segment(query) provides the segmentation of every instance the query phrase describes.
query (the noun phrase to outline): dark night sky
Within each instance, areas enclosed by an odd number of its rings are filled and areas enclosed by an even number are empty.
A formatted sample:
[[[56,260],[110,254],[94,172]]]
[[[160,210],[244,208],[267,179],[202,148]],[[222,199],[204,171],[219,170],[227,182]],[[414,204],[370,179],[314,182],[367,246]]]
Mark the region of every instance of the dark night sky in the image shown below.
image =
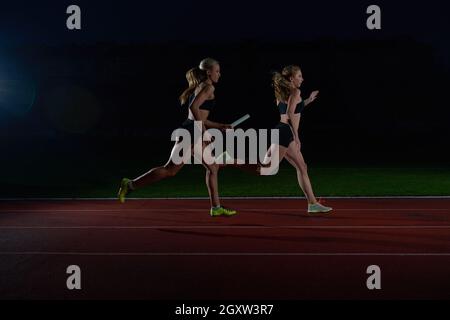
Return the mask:
[[[142,42],[149,43],[171,41],[178,41],[204,43],[214,42],[225,43],[251,39],[267,41],[280,40],[305,41],[313,40],[323,37],[329,37],[337,39],[409,37],[432,46],[435,50],[438,60],[449,66],[450,46],[447,40],[450,27],[448,16],[448,4],[444,1],[431,0],[414,3],[409,1],[328,1],[321,0],[309,1],[238,1],[234,0],[222,1],[141,1],[134,0],[124,1],[59,1],[39,0],[31,3],[27,1],[14,1],[2,2],[0,10],[0,45],[40,43],[51,44],[108,42],[113,41],[119,43]],[[66,16],[66,7],[71,4],[78,4],[82,10],[82,31],[68,31],[65,26]],[[365,11],[369,4],[378,4],[382,11],[382,31],[369,31],[365,26],[367,15]]]
[[[306,42],[313,41],[322,44],[304,53],[302,63],[307,64],[317,78],[310,85],[321,84],[323,102],[334,103],[341,103],[349,115],[349,124],[353,119],[368,124],[362,131],[376,134],[379,121],[384,121],[385,128],[400,128],[405,123],[401,113],[411,116],[407,122],[419,132],[433,128],[427,120],[442,123],[449,111],[443,102],[449,77],[450,59],[448,5],[445,1],[431,0],[415,3],[408,1],[335,1],[327,0],[262,2],[258,1],[143,1],[133,0],[118,2],[105,1],[39,0],[32,2],[17,0],[0,3],[0,94],[0,105],[6,106],[7,113],[1,113],[0,123],[31,129],[29,124],[39,124],[39,118],[21,122],[21,115],[46,105],[45,97],[52,93],[53,87],[63,80],[90,88],[109,111],[100,129],[115,125],[120,113],[113,112],[120,101],[128,102],[132,96],[137,109],[146,98],[147,70],[162,70],[158,59],[143,59],[141,52],[152,54],[153,47],[185,51],[177,52],[167,51],[155,52],[155,57],[162,58],[166,64],[182,55],[183,61],[172,65],[178,76],[165,91],[168,95],[181,90],[177,83],[185,83],[180,71],[197,61],[199,54],[196,48],[220,48],[226,51],[230,74],[237,71],[236,66],[244,66],[253,55],[245,56],[253,48],[238,50],[239,46],[227,44],[244,43],[249,40],[268,43],[275,53],[263,52],[261,56],[270,61],[255,61],[252,69],[243,68],[242,75],[253,75],[254,69],[264,73],[281,61],[298,61],[291,56],[300,52]],[[114,51],[120,59],[112,60],[113,55],[104,57],[99,48],[89,49],[89,45],[101,42],[120,44],[149,44],[150,46],[123,46],[129,55]],[[66,8],[71,4],[78,4],[82,10],[82,31],[69,31],[66,27]],[[382,30],[371,31],[366,28],[366,8],[372,4],[380,5],[382,13]],[[36,101],[34,87],[28,78],[21,79],[25,84],[14,82],[18,75],[28,75],[29,65],[39,80]],[[368,109],[378,107],[377,103],[385,107],[386,117],[372,116]],[[268,83],[267,74],[258,73],[260,82],[255,84],[254,94]],[[409,110],[408,102],[414,104],[411,109],[432,108],[426,119],[417,111]],[[350,84],[357,87],[356,94],[342,98]],[[16,105],[26,106],[16,118],[2,116],[16,113]],[[329,46],[335,42],[357,44],[346,51],[345,46]],[[232,92],[236,96],[246,97],[246,88],[241,78],[242,91]],[[224,76],[222,92],[234,90]],[[260,103],[271,103],[271,98],[258,97]],[[39,51],[42,44],[59,47]],[[335,60],[326,59],[337,49]],[[70,44],[82,44],[72,52]],[[389,109],[390,103],[403,107]],[[34,52],[42,52],[38,62]],[[390,73],[389,79],[384,80],[384,72]],[[166,75],[165,81],[171,81],[170,72]],[[402,130],[395,131],[400,141]],[[15,80],[7,83],[9,73]],[[145,111],[136,109],[138,117]],[[10,131],[5,125],[4,133],[9,135]],[[29,100],[22,92],[30,92]],[[128,80],[122,79],[123,75],[130,75]],[[14,94],[7,95],[5,87]],[[8,52],[9,46],[18,47]],[[340,72],[346,72],[340,77],[336,76]],[[91,70],[97,71],[91,78]],[[361,103],[367,108],[358,108]],[[283,43],[276,47],[276,41]],[[309,56],[312,51],[318,55]],[[366,96],[373,98],[366,102]],[[200,46],[190,46],[191,42]],[[156,45],[171,42],[167,45]]]
[[[449,27],[447,5],[442,1],[433,0],[416,3],[408,1],[285,1],[271,2],[235,0],[221,1],[141,1],[132,0],[116,2],[112,1],[58,1],[38,0],[33,2],[25,1],[3,1],[0,8],[0,39],[2,43],[19,42],[44,42],[61,43],[75,41],[147,41],[176,40],[199,41],[231,41],[246,38],[271,39],[283,38],[299,40],[312,39],[319,36],[350,37],[366,36],[369,32],[365,27],[366,9],[369,4],[377,4],[382,8],[383,29],[377,33],[383,36],[409,35],[415,38],[431,41],[436,44],[443,43]],[[81,32],[69,32],[65,29],[66,9],[69,4],[77,4],[82,8],[83,28]]]

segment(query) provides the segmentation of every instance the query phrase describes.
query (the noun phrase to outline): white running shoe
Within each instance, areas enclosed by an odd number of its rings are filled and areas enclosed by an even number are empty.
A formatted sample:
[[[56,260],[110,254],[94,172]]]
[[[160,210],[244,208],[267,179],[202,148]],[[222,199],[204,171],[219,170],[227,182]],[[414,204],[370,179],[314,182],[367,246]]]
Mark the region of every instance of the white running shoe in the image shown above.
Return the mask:
[[[331,207],[327,207],[317,202],[318,203],[312,204],[308,204],[308,213],[326,213],[332,211],[332,209]]]
[[[217,164],[232,164],[234,163],[234,159],[229,155],[227,151],[225,151],[215,159]]]

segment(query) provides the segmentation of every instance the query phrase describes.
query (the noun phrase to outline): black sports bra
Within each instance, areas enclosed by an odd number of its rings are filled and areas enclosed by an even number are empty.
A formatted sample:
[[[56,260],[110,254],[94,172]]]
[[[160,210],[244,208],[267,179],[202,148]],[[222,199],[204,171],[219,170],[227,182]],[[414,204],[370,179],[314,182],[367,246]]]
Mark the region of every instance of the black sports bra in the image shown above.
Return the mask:
[[[294,113],[297,114],[302,112],[305,106],[304,100],[302,98],[302,101],[296,105],[296,107]],[[279,102],[278,106],[280,114],[286,114],[287,112],[287,104],[283,102]]]
[[[215,104],[215,99],[211,99],[213,100],[205,100],[201,106],[200,105],[199,109],[211,111],[214,108]],[[195,94],[191,94],[191,95],[189,98],[189,106],[191,105],[194,100],[195,96]]]

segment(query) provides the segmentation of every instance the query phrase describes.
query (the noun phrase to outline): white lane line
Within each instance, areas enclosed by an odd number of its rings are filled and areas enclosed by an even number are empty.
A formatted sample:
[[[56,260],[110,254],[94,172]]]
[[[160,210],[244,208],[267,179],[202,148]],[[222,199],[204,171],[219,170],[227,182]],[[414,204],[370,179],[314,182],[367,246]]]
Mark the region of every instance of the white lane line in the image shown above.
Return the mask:
[[[433,195],[431,196],[324,196],[318,198],[325,199],[399,199],[450,199],[450,195]],[[103,197],[92,198],[74,197],[72,198],[68,197],[58,198],[47,197],[43,198],[0,198],[0,201],[80,201],[117,201],[116,197]],[[247,197],[243,196],[238,197],[226,196],[222,196],[223,199],[240,200],[266,200],[289,199],[305,200],[305,197],[297,196],[277,196],[273,197],[265,196],[252,197],[252,196]],[[151,197],[147,198],[127,198],[127,200],[139,200],[137,201],[145,200],[147,201],[156,200],[209,200],[208,197]]]
[[[157,225],[153,226],[0,226],[0,230],[5,230],[12,229],[10,230],[29,229],[99,229],[112,230],[119,229],[117,230],[128,229],[182,229],[450,229],[450,225],[439,225],[441,226],[433,225],[391,225],[387,226],[377,225],[372,226],[368,225],[342,226],[282,226],[284,225],[276,226],[228,226],[206,225],[191,225],[193,226],[185,225],[181,226],[175,225]]]
[[[24,251],[22,252],[0,252],[0,255],[10,256],[19,255],[65,256],[417,256],[428,257],[450,256],[450,253],[445,252],[443,253],[326,253],[328,252],[320,253],[294,252],[289,253],[271,252],[262,252],[258,253],[254,252],[56,252],[34,251]]]
[[[194,212],[205,211],[205,208],[155,208],[157,209],[149,208],[137,208],[133,209],[0,209],[0,213],[17,213],[50,212],[108,212],[112,213],[131,212]],[[450,211],[450,208],[419,208],[414,208],[334,208],[333,211],[411,211],[415,212],[424,210],[429,211]],[[253,211],[266,212],[295,212],[302,213],[306,212],[306,209],[298,209],[294,208],[290,209],[283,208],[279,209],[275,208],[270,209],[266,208],[243,208],[238,210],[241,212]]]

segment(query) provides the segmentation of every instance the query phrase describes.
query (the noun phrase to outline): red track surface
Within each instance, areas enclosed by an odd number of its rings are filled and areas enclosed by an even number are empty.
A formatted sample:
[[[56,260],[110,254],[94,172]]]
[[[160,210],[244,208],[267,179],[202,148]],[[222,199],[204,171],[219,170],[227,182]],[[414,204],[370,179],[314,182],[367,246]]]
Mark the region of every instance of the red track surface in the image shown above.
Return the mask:
[[[229,218],[211,218],[208,214],[208,200],[134,200],[121,205],[114,201],[0,201],[0,298],[83,299],[303,299],[450,299],[450,199],[342,199],[328,200],[326,204],[335,207],[333,214],[312,217],[307,215],[304,200],[225,200],[224,204],[239,210],[239,215]],[[79,265],[82,271],[82,291],[69,291],[66,287],[66,268],[70,265]],[[381,269],[381,290],[368,290],[366,286],[366,267],[377,264]]]

